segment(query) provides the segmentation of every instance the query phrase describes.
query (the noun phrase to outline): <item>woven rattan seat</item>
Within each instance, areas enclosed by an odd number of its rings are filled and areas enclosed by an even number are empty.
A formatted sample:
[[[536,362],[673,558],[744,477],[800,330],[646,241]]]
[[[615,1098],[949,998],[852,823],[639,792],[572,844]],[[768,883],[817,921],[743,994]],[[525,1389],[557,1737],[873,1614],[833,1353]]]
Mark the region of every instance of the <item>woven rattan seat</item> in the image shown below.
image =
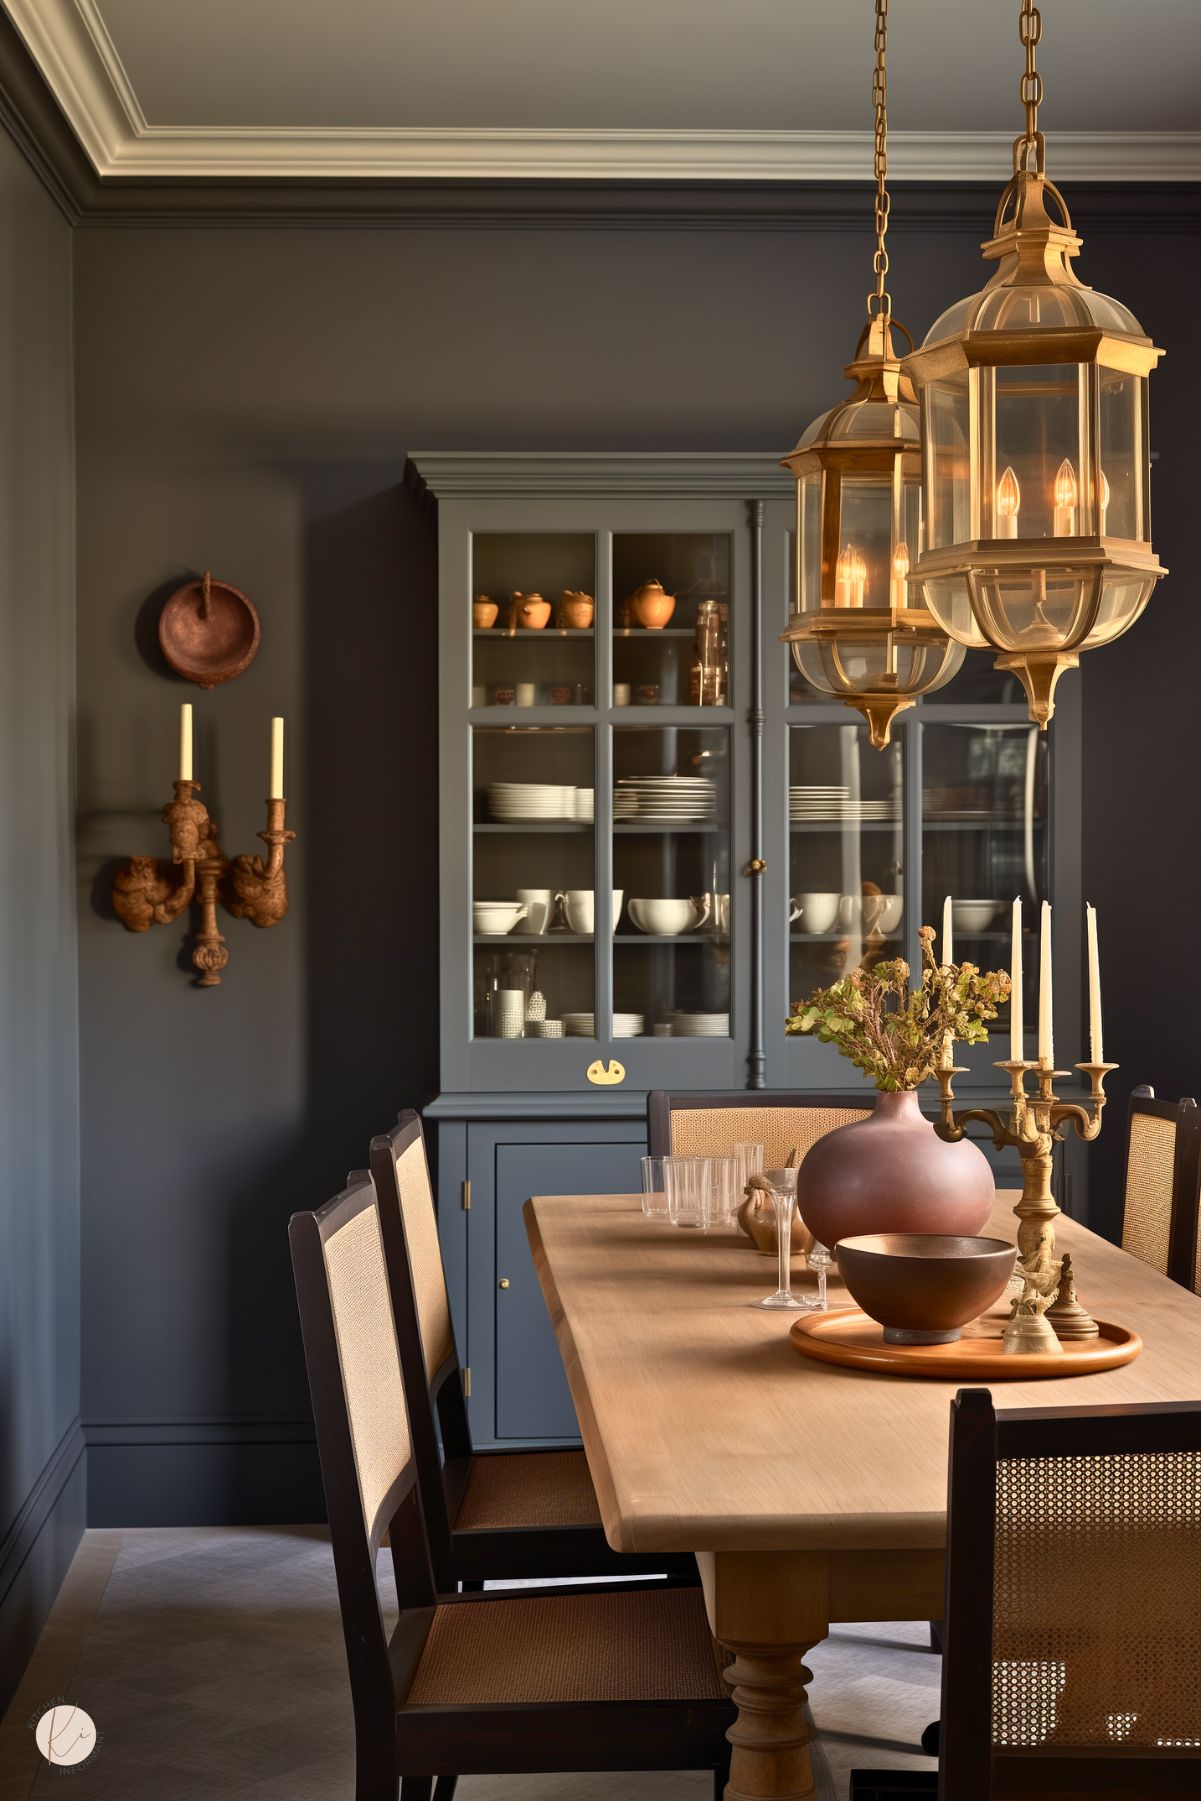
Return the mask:
[[[1121,1244],[1122,1248],[1193,1291],[1201,1294],[1201,1233],[1197,1219],[1201,1208],[1201,1115],[1193,1098],[1172,1102],[1156,1100],[1152,1088],[1141,1086],[1133,1091],[1130,1103]]]
[[[460,1507],[454,1522],[456,1531],[600,1526],[600,1513],[591,1477],[582,1451],[474,1456]]]
[[[838,1127],[856,1122],[871,1111],[872,1101],[852,1096],[780,1094],[762,1092],[732,1091],[726,1092],[675,1094],[655,1092],[648,1096],[648,1136],[651,1155],[726,1156],[738,1142],[763,1143],[766,1168],[781,1167],[794,1147],[802,1159],[819,1139]]]
[[[508,1599],[438,1606],[407,1701],[408,1706],[516,1704],[520,1703],[649,1700],[723,1700],[725,1695],[699,1589],[640,1589]]]

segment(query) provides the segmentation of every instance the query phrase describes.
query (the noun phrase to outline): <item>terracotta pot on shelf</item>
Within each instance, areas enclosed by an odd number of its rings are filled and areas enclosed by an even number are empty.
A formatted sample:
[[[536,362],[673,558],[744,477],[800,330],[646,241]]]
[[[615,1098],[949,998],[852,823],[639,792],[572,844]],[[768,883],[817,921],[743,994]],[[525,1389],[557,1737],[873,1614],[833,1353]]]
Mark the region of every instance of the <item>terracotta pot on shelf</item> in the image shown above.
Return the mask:
[[[652,580],[641,584],[630,597],[629,604],[633,624],[649,629],[663,629],[671,619],[676,605],[676,598],[667,594],[658,580]]]
[[[585,629],[592,626],[594,617],[594,598],[582,591],[564,590],[561,597],[559,611],[559,624],[570,629]]]
[[[486,595],[476,596],[472,609],[473,626],[478,629],[487,629],[493,626],[499,613],[499,605]]]
[[[992,1172],[982,1152],[966,1139],[952,1145],[942,1141],[921,1112],[916,1091],[878,1092],[875,1110],[862,1120],[840,1127],[818,1140],[802,1161],[798,1183],[798,1203],[802,1218],[819,1242],[831,1249],[843,1238],[880,1233],[978,1235],[991,1213],[995,1192]]]
[[[512,595],[509,610],[509,626],[527,629],[543,629],[550,619],[551,605],[537,592],[525,594],[518,591]]]

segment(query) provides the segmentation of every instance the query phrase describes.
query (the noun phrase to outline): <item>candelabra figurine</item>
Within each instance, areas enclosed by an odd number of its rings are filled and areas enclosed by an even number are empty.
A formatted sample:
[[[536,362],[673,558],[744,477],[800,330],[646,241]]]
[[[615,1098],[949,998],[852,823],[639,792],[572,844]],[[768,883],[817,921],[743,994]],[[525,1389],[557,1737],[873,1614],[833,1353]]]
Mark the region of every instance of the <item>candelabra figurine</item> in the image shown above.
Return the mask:
[[[1104,1062],[1084,1062],[1074,1066],[1088,1077],[1091,1088],[1087,1103],[1055,1099],[1054,1082],[1070,1077],[1070,1071],[1055,1069],[1049,1062],[1005,1060],[994,1065],[1008,1074],[1012,1101],[1007,1114],[991,1108],[954,1109],[953,1077],[964,1072],[961,1066],[940,1067],[936,1072],[940,1088],[941,1118],[934,1129],[947,1143],[962,1140],[968,1122],[980,1121],[990,1130],[996,1148],[1016,1147],[1022,1160],[1023,1190],[1014,1211],[1018,1221],[1018,1267],[1015,1273],[1023,1282],[1026,1290],[1053,1295],[1059,1288],[1060,1260],[1055,1257],[1055,1221],[1060,1211],[1051,1191],[1053,1146],[1064,1137],[1062,1128],[1071,1124],[1082,1141],[1094,1141],[1101,1131],[1105,1076],[1119,1066]],[[1027,1094],[1026,1073],[1034,1073],[1035,1091]]]
[[[285,801],[282,794],[283,720],[272,720],[271,796],[267,801],[267,829],[257,834],[268,847],[268,854],[227,857],[219,844],[217,824],[199,798],[200,784],[191,777],[191,707],[181,709],[181,774],[174,784],[174,799],[163,808],[162,817],[172,844],[171,862],[144,855],[132,857],[116,871],[113,888],[113,910],[129,932],[144,932],[154,924],[170,924],[195,902],[200,916],[192,952],[199,987],[219,986],[229,955],[217,918],[217,905],[263,929],[279,923],[287,914],[288,902],[284,861],[285,847],[296,835],[285,827]]]

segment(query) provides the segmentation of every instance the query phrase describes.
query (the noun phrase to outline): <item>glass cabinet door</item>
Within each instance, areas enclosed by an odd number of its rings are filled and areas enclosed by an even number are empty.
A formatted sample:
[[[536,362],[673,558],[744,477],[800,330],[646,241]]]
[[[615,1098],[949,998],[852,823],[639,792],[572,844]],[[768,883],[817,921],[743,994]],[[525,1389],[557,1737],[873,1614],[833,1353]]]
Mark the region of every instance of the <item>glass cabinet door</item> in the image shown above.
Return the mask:
[[[526,712],[533,708],[592,705],[595,694],[595,536],[591,533],[480,532],[471,539],[472,621],[471,708],[503,708]]]
[[[896,730],[893,743],[882,753],[871,748],[863,722],[840,724],[792,725],[788,731],[788,869],[789,1005],[793,1008],[817,988],[828,985],[861,965],[905,954],[904,730]]]
[[[1023,900],[1024,1019],[1032,1030],[1037,1020],[1038,935],[1041,900],[1049,897],[1048,738],[1029,723],[927,723],[923,725],[922,864],[923,918],[941,929],[944,897],[951,895],[954,958],[986,969],[1010,967],[1012,903],[1016,896]],[[960,1062],[1008,1056],[1009,1010],[1007,1004],[990,1027],[991,1046],[956,1055]]]

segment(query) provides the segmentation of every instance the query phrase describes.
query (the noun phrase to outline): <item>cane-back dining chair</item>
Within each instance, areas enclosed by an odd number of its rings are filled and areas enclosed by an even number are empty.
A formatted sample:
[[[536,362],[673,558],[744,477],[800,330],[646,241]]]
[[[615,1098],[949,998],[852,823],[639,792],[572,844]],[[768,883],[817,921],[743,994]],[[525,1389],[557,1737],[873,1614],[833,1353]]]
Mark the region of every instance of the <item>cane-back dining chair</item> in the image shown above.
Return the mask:
[[[1172,1102],[1157,1100],[1150,1086],[1135,1087],[1130,1102],[1121,1247],[1196,1293],[1201,1293],[1201,1249],[1197,1221],[1201,1207],[1201,1113],[1192,1097]]]
[[[698,1588],[644,1583],[438,1595],[430,1566],[374,1186],[365,1172],[319,1212],[294,1215],[289,1234],[350,1676],[356,1734],[356,1801],[394,1801],[401,1781],[401,1801],[428,1801],[436,1778],[438,1801],[447,1801],[459,1774],[573,1770],[712,1769],[722,1782],[729,1762],[725,1733],[733,1719]],[[377,1559],[387,1532],[400,1618],[389,1634],[377,1585]]]
[[[674,1093],[655,1091],[648,1095],[648,1137],[650,1155],[723,1156],[738,1142],[763,1143],[766,1168],[782,1167],[794,1146],[802,1159],[819,1139],[840,1126],[858,1121],[872,1111],[872,1097],[858,1094],[802,1094],[795,1091],[733,1091]]]
[[[960,1390],[951,1407],[945,1630],[938,1777],[896,1779],[876,1770],[852,1773],[851,1801],[906,1792],[952,1801],[992,1801],[1004,1797],[1111,1797],[1137,1801],[1201,1792],[1201,1403],[995,1411],[988,1390]]]
[[[605,1540],[598,1504],[584,1453],[580,1450],[474,1451],[439,1244],[435,1206],[419,1115],[406,1109],[393,1130],[372,1140],[370,1152],[412,1433],[414,1455],[436,1581],[444,1590],[489,1579],[666,1573],[697,1581],[694,1557],[630,1556],[614,1553]]]

